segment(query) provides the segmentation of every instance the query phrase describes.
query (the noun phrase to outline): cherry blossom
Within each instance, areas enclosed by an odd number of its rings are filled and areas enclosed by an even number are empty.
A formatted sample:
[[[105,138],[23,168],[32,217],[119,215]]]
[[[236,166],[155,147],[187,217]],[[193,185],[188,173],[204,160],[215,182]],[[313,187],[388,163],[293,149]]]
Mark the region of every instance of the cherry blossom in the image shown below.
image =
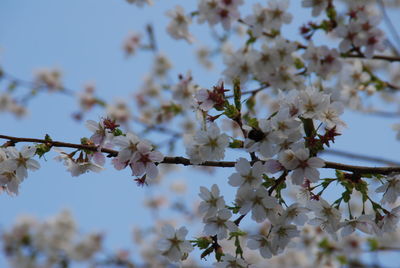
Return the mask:
[[[247,268],[249,267],[245,260],[233,257],[233,256],[229,254],[224,254],[226,255],[222,256],[221,262],[214,263],[214,267],[219,268],[234,268],[232,267],[241,268]]]
[[[376,192],[380,193],[384,193],[382,198],[381,203],[395,203],[397,199],[400,194],[400,179],[398,174],[393,174],[389,176],[388,175],[387,181],[381,186],[376,189]]]
[[[273,248],[272,247],[270,239],[267,237],[263,235],[253,235],[255,236],[250,236],[247,242],[247,245],[249,249],[256,250],[258,249],[260,253],[263,258],[270,258],[274,255],[276,255],[275,249]]]
[[[28,176],[27,170],[36,170],[40,168],[40,164],[36,160],[32,159],[36,152],[36,148],[32,146],[24,146],[20,152],[14,147],[7,147],[8,159],[4,160],[1,164],[3,168],[10,170],[16,170],[16,176],[22,180]]]
[[[190,43],[191,41],[192,43],[193,38],[189,32],[188,27],[191,22],[191,18],[187,16],[184,14],[184,10],[180,5],[176,6],[174,10],[171,10],[167,12],[167,16],[168,16],[172,19],[170,23],[167,27],[167,31],[173,38],[178,39],[184,39]]]
[[[215,124],[210,124],[207,128],[207,130],[202,130],[197,132],[193,139],[194,145],[198,145],[198,152],[202,163],[206,160],[219,160],[224,158],[225,149],[229,143],[229,137],[225,134],[221,134],[219,127]],[[187,149],[187,153],[191,156],[190,145],[188,151]]]
[[[153,147],[145,141],[142,141],[137,144],[137,151],[133,155],[130,161],[130,164],[132,168],[132,173],[136,176],[140,176],[144,174],[151,179],[156,178],[158,174],[158,170],[156,164],[162,161],[165,157],[161,153],[157,151],[153,151]]]
[[[232,218],[232,214],[228,209],[224,208],[225,209],[218,210],[215,216],[209,217],[205,219],[204,220],[205,225],[203,231],[205,235],[217,235],[218,239],[223,239],[227,238],[228,234],[228,231],[232,232],[237,230],[237,227],[235,223],[228,219]]]
[[[256,162],[252,167],[249,161],[244,158],[240,158],[235,166],[237,173],[233,173],[228,179],[229,180],[229,184],[240,189],[247,187],[254,189],[261,185],[262,181],[262,176],[265,171],[265,166],[260,162]]]
[[[315,17],[320,15],[322,11],[326,9],[328,6],[328,0],[302,0],[302,6],[305,7],[312,7],[312,16],[314,16]]]
[[[200,188],[200,192],[199,196],[203,199],[199,206],[199,210],[201,213],[205,213],[205,217],[215,216],[218,210],[225,208],[225,202],[223,196],[220,195],[219,187],[215,184],[213,184],[210,191],[206,188],[202,186]]]
[[[158,241],[158,250],[160,250],[162,255],[166,256],[170,260],[174,262],[180,261],[184,255],[190,253],[193,249],[193,247],[189,241],[184,239],[188,232],[186,228],[182,227],[176,230],[170,225],[164,225],[161,231],[162,239]]]

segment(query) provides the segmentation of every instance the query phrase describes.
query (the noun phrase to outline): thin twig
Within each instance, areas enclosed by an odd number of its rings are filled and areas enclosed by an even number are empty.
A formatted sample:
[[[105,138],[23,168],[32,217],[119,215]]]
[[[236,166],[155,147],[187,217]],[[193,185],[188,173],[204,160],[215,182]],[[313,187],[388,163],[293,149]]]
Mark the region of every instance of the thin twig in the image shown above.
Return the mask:
[[[348,152],[335,149],[327,149],[319,153],[322,154],[328,154],[340,156],[348,158],[353,159],[361,160],[370,162],[381,163],[390,166],[400,166],[400,163],[392,160],[378,157],[369,156]]]
[[[386,11],[384,1],[380,0],[377,0],[379,6],[383,15],[385,23],[386,23],[388,28],[396,42],[399,47],[400,47],[400,39],[399,35],[394,26],[391,20]],[[396,52],[398,55],[398,48],[392,46],[393,48]]]

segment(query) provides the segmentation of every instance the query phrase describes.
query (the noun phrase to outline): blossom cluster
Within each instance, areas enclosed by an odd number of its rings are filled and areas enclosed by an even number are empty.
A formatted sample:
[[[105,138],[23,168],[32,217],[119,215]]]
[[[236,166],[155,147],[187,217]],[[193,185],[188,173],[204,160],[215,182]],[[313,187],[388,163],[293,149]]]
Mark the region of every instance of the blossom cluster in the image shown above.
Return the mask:
[[[340,5],[328,0],[301,0],[302,7],[310,8],[314,18],[299,29],[304,41],[285,37],[285,26],[291,23],[295,14],[290,13],[288,0],[271,0],[254,4],[250,14],[242,15],[241,7],[245,5],[245,0],[200,0],[193,11],[187,13],[181,5],[164,13],[169,20],[165,30],[172,38],[186,40],[191,46],[200,40],[188,29],[193,22],[210,25],[217,44],[215,48],[204,46],[197,50],[198,60],[208,68],[214,64],[213,57],[219,56],[223,65],[220,81],[214,86],[202,86],[191,70],[177,74],[177,80],[171,76],[172,64],[167,54],[159,53],[152,26],[146,26],[147,42],[144,34],[134,31],[123,43],[124,54],[132,56],[144,49],[154,51],[152,66],[135,98],[139,111],[134,116],[126,98],[110,102],[97,98],[94,85],[88,85],[77,95],[80,111],[74,117],[79,120],[95,106],[101,106],[107,116],[98,121],[88,120],[85,125],[91,131],[90,138],[83,137],[79,145],[55,142],[48,136],[34,146],[25,146],[19,151],[14,145],[20,141],[11,139],[0,148],[0,190],[16,195],[29,170],[37,170],[40,166],[33,156],[42,156],[52,150],[58,152],[56,159],[63,163],[72,176],[102,171],[109,157],[116,170],[130,168],[139,185],[144,185],[150,179],[156,183],[165,172],[160,172],[159,163],[224,167],[231,167],[235,169],[224,182],[235,189],[235,196],[231,203],[224,199],[222,183],[200,188],[200,202],[189,208],[187,203],[172,202],[171,207],[191,220],[196,219],[201,223],[201,235],[191,240],[185,239],[189,231],[185,226],[175,229],[178,220],[155,222],[156,227],[142,232],[155,234],[156,239],[142,240],[142,256],[152,268],[168,266],[160,257],[196,268],[189,254],[197,247],[201,252],[201,259],[215,253],[214,267],[226,268],[233,267],[254,268],[259,266],[284,267],[331,267],[337,262],[351,266],[353,257],[360,257],[363,251],[384,249],[390,232],[396,232],[400,216],[400,175],[396,172],[369,172],[340,164],[332,165],[320,158],[320,153],[331,146],[346,126],[342,116],[346,107],[362,110],[364,101],[380,90],[388,101],[394,99],[393,89],[398,89],[398,70],[390,64],[374,63],[375,58],[386,59],[386,55],[376,56],[376,52],[385,53],[386,36],[379,27],[380,17],[374,13],[367,1],[346,1],[344,14],[339,13]],[[81,261],[91,260],[100,251],[102,236],[97,233],[78,239],[75,224],[67,211],[43,224],[31,219],[23,219],[3,235],[4,248],[15,267],[33,267],[36,262],[45,261],[47,266],[61,264],[66,259]],[[43,69],[37,72],[32,86],[33,90],[64,91],[61,72],[55,69]],[[127,130],[131,122],[139,124],[146,133],[154,131],[170,136],[168,141],[155,144]],[[23,114],[23,107],[6,92],[0,96],[0,109]],[[187,157],[164,157],[160,147],[167,143],[171,153],[182,136]],[[166,196],[147,199],[146,206],[155,211],[169,202]],[[292,248],[296,245],[317,255],[316,259],[304,260]],[[318,31],[337,41],[337,46],[323,44],[314,36]],[[140,7],[153,4],[152,0],[126,0]],[[223,161],[230,156],[228,147],[242,154],[234,161]],[[337,168],[335,175],[327,177],[320,169]],[[32,258],[26,255],[29,251],[42,253],[45,257]],[[325,194],[328,187],[335,187],[333,199]],[[386,70],[392,71],[391,81],[385,81]],[[52,147],[75,148],[71,153]],[[126,258],[120,255],[116,264],[123,264]],[[238,34],[239,41],[230,42],[231,36]],[[252,228],[243,227],[243,221],[251,222]],[[285,257],[298,258],[291,264]],[[369,248],[361,247],[368,242]]]
[[[102,248],[102,234],[95,232],[83,235],[79,234],[75,221],[69,211],[63,211],[58,215],[45,221],[41,222],[34,218],[26,216],[19,218],[12,228],[13,229],[3,231],[2,236],[3,247],[9,258],[11,267],[54,267],[62,264],[66,259],[77,262],[83,262],[91,260],[95,254],[99,252]]]

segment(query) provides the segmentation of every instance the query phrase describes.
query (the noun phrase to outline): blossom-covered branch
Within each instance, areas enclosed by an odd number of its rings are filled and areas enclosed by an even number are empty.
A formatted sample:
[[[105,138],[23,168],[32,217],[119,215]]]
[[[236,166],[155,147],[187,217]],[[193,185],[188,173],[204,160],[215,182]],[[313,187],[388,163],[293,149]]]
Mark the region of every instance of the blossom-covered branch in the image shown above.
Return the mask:
[[[40,143],[45,144],[51,147],[57,147],[72,148],[91,151],[95,152],[99,150],[104,153],[107,153],[109,157],[115,157],[118,155],[118,151],[111,149],[103,148],[93,145],[78,144],[56,141],[42,139],[30,138],[25,138],[2,135],[0,135],[0,139],[9,140],[2,146],[10,146],[16,143],[21,142],[27,142]],[[335,169],[358,173],[361,174],[389,174],[395,172],[400,172],[400,167],[374,167],[351,165],[333,162],[325,161],[323,168],[331,169]],[[219,167],[230,168],[235,167],[237,161],[205,161],[201,163],[193,163],[187,158],[179,156],[165,156],[163,161],[159,162],[159,164],[174,164],[187,166],[192,165],[204,166],[213,167]]]

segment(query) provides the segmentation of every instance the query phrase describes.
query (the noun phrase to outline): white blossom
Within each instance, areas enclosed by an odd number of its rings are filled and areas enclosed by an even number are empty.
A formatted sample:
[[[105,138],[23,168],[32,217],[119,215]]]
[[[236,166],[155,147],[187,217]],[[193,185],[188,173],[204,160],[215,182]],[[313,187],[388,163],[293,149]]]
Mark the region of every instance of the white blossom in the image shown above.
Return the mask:
[[[256,190],[249,188],[243,188],[237,191],[236,202],[240,207],[239,213],[243,215],[247,213],[251,210],[252,214],[252,219],[259,223],[263,221],[267,218],[272,222],[276,222],[278,217],[278,213],[282,212],[282,207],[278,203],[276,198],[269,195],[267,191],[264,187],[260,187]]]
[[[390,174],[386,179],[385,183],[376,189],[376,192],[380,193],[384,193],[382,198],[381,203],[395,203],[397,199],[400,194],[400,179],[399,174]]]
[[[223,196],[220,195],[220,191],[217,185],[213,184],[210,191],[206,188],[202,186],[200,188],[200,192],[199,196],[203,199],[199,206],[199,210],[201,213],[205,213],[205,218],[212,216],[214,216],[218,210],[223,209],[225,206],[225,202]]]
[[[221,262],[217,262],[213,264],[214,267],[219,268],[248,268],[249,266],[244,259],[236,258],[229,254],[225,254],[221,259]]]
[[[314,16],[315,17],[320,15],[320,13],[328,7],[328,0],[302,0],[302,7],[312,7],[312,16]]]
[[[331,205],[321,198],[318,201],[312,200],[308,202],[307,207],[313,211],[316,217],[309,222],[310,224],[320,226],[322,230],[326,231],[334,237],[336,237],[336,233],[340,226],[341,212],[337,209],[331,206]]]
[[[227,238],[228,234],[228,231],[234,231],[238,230],[236,225],[233,221],[229,220],[231,218],[232,214],[228,209],[224,208],[225,209],[218,210],[215,216],[209,217],[204,220],[205,225],[204,228],[203,233],[206,235],[211,235],[209,236],[217,235],[218,239],[223,239]]]
[[[161,231],[162,239],[158,243],[158,250],[172,262],[179,262],[185,254],[189,253],[194,249],[190,242],[191,241],[186,240],[185,238],[188,232],[186,228],[182,227],[176,230],[170,225],[164,225]]]
[[[377,227],[374,221],[374,219],[373,215],[367,215],[365,214],[346,221],[342,223],[342,226],[341,235],[344,236],[350,235],[352,233],[357,229],[365,233],[370,234],[375,234],[379,232]]]
[[[198,150],[203,163],[205,160],[220,160],[224,158],[225,153],[225,149],[229,144],[229,137],[225,134],[221,134],[218,126],[214,123],[208,125],[207,130],[202,130],[197,132],[193,138],[194,144],[199,145]]]
[[[180,5],[177,5],[174,10],[171,10],[167,12],[167,16],[168,16],[172,19],[168,25],[167,27],[167,31],[173,38],[178,39],[184,39],[189,42],[189,43],[193,41],[193,38],[189,31],[188,27],[191,22],[191,18],[190,17],[185,15],[184,10]]]
[[[261,185],[262,181],[262,176],[265,172],[265,168],[261,161],[254,163],[252,167],[251,164],[247,159],[243,158],[239,158],[235,166],[237,173],[233,173],[228,179],[229,184],[240,189],[245,187],[254,188],[254,189]]]
[[[249,249],[256,250],[258,249],[260,253],[263,258],[271,258],[272,256],[277,254],[277,253],[273,247],[272,249],[271,241],[266,236],[262,235],[253,235],[255,236],[250,236],[247,242],[247,246]]]
[[[398,222],[400,221],[400,206],[398,206],[394,208],[389,212],[386,212],[382,220],[378,222],[378,226],[382,231],[383,232],[392,232],[396,230]]]
[[[36,160],[32,159],[36,152],[36,147],[32,146],[24,146],[20,152],[14,147],[7,147],[7,153],[9,157],[1,163],[1,166],[8,168],[8,170],[15,170],[17,176],[22,180],[27,177],[28,173],[27,172],[28,169],[33,171],[40,168],[40,164]]]

